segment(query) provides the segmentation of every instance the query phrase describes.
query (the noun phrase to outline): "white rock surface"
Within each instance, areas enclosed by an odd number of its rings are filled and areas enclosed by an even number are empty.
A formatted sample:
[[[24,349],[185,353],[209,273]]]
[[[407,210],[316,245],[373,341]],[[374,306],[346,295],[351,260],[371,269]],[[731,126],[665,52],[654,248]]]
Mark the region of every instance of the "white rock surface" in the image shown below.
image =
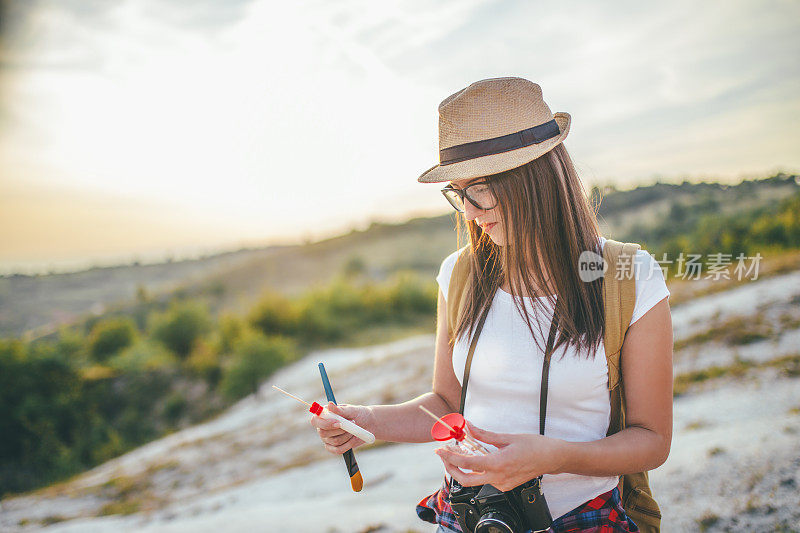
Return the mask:
[[[340,403],[381,403],[405,401],[430,388],[434,337],[427,335],[379,346],[314,353],[274,375],[262,388],[261,397],[246,398],[214,420],[165,437],[108,462],[60,486],[0,502],[0,531],[95,532],[230,532],[271,531],[316,532],[361,532],[372,526],[384,525],[387,532],[430,531],[436,528],[419,520],[414,513],[415,502],[438,487],[445,471],[432,451],[438,444],[397,444],[355,452],[366,483],[362,493],[352,493],[342,459],[324,452],[300,405],[271,391],[271,383],[309,400],[324,400],[316,364],[324,360]],[[709,530],[772,530],[781,523],[800,530],[800,378],[780,374],[776,369],[763,369],[739,380],[724,378],[695,388],[674,401],[674,433],[671,453],[667,462],[651,474],[652,486],[664,512],[664,532],[697,530],[703,518]],[[789,311],[800,294],[800,271],[691,301],[673,309],[676,340],[701,331],[706,316],[747,316],[776,309]],[[738,357],[763,362],[798,351],[800,330],[786,330],[776,339],[735,348],[710,342],[675,354],[676,373],[730,363]],[[143,491],[158,505],[127,516],[96,516],[109,499],[107,486],[122,476],[143,480]],[[43,528],[41,521],[63,520]]]

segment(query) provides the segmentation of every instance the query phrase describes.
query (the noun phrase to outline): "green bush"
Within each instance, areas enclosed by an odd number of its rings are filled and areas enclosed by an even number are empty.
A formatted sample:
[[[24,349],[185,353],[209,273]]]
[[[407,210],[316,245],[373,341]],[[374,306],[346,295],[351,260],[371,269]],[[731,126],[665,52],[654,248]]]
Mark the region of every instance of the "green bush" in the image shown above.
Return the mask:
[[[124,372],[137,372],[141,371],[162,369],[174,366],[177,362],[174,355],[161,344],[153,340],[147,339],[142,339],[123,350],[118,354],[107,361],[107,365],[116,370]]]
[[[213,389],[217,384],[221,376],[220,356],[216,349],[215,344],[202,339],[196,343],[191,355],[185,360],[185,367],[194,375],[203,378]]]
[[[415,319],[421,315],[436,313],[436,285],[431,282],[423,282],[411,273],[399,273],[386,282],[359,282],[341,276],[325,286],[320,286],[310,289],[299,298],[292,300],[274,292],[266,292],[248,316],[248,322],[263,335],[280,335],[294,337],[306,347],[328,342],[336,342],[349,338],[365,328],[394,322],[403,323]]]
[[[81,438],[81,421],[84,411],[80,396],[80,376],[69,365],[66,359],[54,350],[39,347],[34,352],[21,342],[0,340],[0,440],[0,495],[13,491],[26,490],[45,480],[71,473],[77,466],[70,446]]]
[[[311,298],[306,298],[298,303],[298,309],[297,331],[301,333],[303,341],[309,344],[314,344],[329,341],[335,341],[342,338],[344,329],[341,317],[332,316],[328,309],[320,305],[317,299]]]
[[[222,353],[227,353],[231,351],[235,342],[239,339],[244,332],[247,326],[244,320],[238,316],[230,314],[223,314],[219,321],[220,338],[219,349]]]
[[[98,361],[105,361],[123,349],[131,345],[136,337],[136,327],[133,321],[126,317],[114,317],[99,321],[93,327],[89,339],[89,350],[92,358]]]
[[[714,205],[708,202],[685,208],[672,204],[672,216],[680,213],[681,217],[671,216],[668,223],[649,228],[638,228],[630,234],[623,236],[621,240],[644,243],[647,249],[659,257],[665,252],[670,260],[676,261],[682,253],[700,254],[702,263],[708,265],[710,254],[731,254],[731,261],[735,266],[739,253],[750,258],[761,252],[762,256],[776,250],[797,249],[800,245],[800,191],[774,206],[755,208],[728,215],[720,215]],[[669,270],[672,276],[678,271],[674,267]]]
[[[175,369],[158,369],[160,370],[131,371],[104,379],[84,381],[82,389],[82,397],[89,411],[95,418],[90,427],[94,435],[82,437],[87,443],[92,463],[104,461],[130,449],[160,436],[169,427],[159,415],[159,409],[165,397],[170,394],[178,374]],[[97,452],[102,446],[102,452]]]
[[[393,279],[387,290],[387,300],[391,306],[391,312],[396,315],[405,316],[420,314],[436,313],[437,290],[435,285],[431,283],[423,284],[411,273],[398,273]]]
[[[370,311],[365,307],[364,288],[339,280],[327,286],[316,288],[310,291],[301,299],[300,304],[303,311],[303,319],[300,323],[300,327],[304,334],[320,341],[338,340],[359,325],[364,323]]]
[[[241,398],[249,394],[258,392],[258,388],[262,381],[283,365],[296,359],[298,355],[295,343],[288,338],[276,336],[268,337],[258,333],[251,333],[239,339],[234,348],[234,353],[229,365],[225,368],[221,383],[221,391],[228,399],[235,400]]]
[[[342,275],[348,279],[358,277],[364,275],[368,269],[364,258],[358,255],[351,255],[342,268]]]
[[[55,344],[55,349],[65,357],[73,361],[85,361],[87,357],[87,340],[82,333],[68,328],[64,327],[60,329],[58,338]]]
[[[248,316],[248,322],[265,335],[294,335],[298,333],[298,313],[297,306],[284,296],[273,291],[267,291],[261,297]]]
[[[327,286],[312,289],[296,302],[297,310],[297,319],[296,326],[303,340],[309,343],[335,342],[347,338],[368,327],[394,322],[401,323],[410,321],[423,314],[435,313],[436,305],[436,289],[434,283],[424,283],[411,273],[399,273],[386,282],[356,284],[340,278]]]
[[[176,425],[180,420],[186,411],[188,404],[186,397],[179,391],[175,391],[166,398],[164,406],[164,416],[171,425]]]
[[[207,308],[199,302],[186,301],[175,303],[167,312],[155,315],[153,329],[153,336],[179,357],[186,358],[191,352],[197,340],[211,329],[211,322]]]

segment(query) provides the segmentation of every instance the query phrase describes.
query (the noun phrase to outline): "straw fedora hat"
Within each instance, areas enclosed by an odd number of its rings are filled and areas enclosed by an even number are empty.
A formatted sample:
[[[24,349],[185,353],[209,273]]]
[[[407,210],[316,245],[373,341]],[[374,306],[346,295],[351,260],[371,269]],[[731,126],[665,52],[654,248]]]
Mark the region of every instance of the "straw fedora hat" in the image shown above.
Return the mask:
[[[442,182],[486,176],[515,168],[531,161],[546,153],[565,139],[569,131],[571,116],[561,111],[554,114],[543,100],[541,86],[526,79],[514,77],[504,77],[481,80],[447,97],[439,106],[439,163],[423,173],[417,180],[424,183]]]

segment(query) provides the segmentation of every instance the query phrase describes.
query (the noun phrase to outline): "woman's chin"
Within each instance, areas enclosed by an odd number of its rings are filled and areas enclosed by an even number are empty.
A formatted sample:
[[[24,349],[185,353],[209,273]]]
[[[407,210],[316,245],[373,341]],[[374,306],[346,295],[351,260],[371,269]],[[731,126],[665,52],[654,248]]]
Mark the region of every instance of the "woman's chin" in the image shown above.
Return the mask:
[[[505,240],[500,237],[493,236],[492,234],[487,232],[487,233],[489,237],[495,245],[500,246],[505,246]]]

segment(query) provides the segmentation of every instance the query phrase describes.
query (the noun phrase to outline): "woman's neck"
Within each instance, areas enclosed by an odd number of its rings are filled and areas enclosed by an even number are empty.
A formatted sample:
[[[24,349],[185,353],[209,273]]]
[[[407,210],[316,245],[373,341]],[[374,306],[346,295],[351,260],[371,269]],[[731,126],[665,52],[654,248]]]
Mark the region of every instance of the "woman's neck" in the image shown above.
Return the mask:
[[[527,274],[528,281],[534,294],[528,294],[530,292],[522,281],[522,279],[518,279],[516,285],[520,292],[520,296],[527,297],[540,297],[555,294],[556,291],[544,263],[541,253],[537,250],[539,268],[542,270],[540,279],[535,276],[534,269],[526,266],[523,270],[522,275]],[[505,292],[512,293],[508,276],[505,276],[500,286]],[[527,264],[531,264],[531,259],[529,256]]]
[[[535,294],[530,294],[525,285],[521,280],[516,285],[521,293],[518,295],[525,297],[535,297],[548,296],[555,293],[555,289],[552,284],[547,282],[543,283],[538,282],[532,275],[528,279],[530,286],[534,293]],[[508,293],[513,294],[507,276],[500,285],[501,289]],[[550,278],[545,275],[548,282]]]

